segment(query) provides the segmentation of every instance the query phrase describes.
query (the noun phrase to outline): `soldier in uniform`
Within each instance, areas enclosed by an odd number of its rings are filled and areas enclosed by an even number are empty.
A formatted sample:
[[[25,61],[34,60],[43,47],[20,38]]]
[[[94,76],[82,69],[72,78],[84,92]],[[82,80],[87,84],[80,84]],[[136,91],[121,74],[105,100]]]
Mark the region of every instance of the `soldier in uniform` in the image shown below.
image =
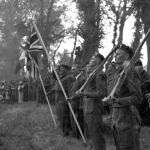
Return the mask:
[[[55,96],[56,108],[58,120],[60,124],[60,127],[62,131],[64,136],[70,135],[69,134],[71,131],[70,113],[70,112],[67,102],[66,104],[66,100],[62,91],[58,82],[59,81],[56,81],[55,86]],[[69,92],[75,79],[74,78],[70,73],[70,69],[71,69],[68,65],[62,64],[59,67],[59,75],[62,85],[63,86],[65,91],[67,95],[68,96],[69,96]]]
[[[135,64],[135,69],[140,79],[142,85],[145,81],[150,80],[150,76],[147,72],[147,71],[144,70],[143,65],[141,61],[142,60],[138,60]]]
[[[85,80],[85,71],[81,69],[81,70],[76,66],[72,68],[73,73],[75,78],[75,80],[72,87],[70,91],[69,97],[75,96],[74,95],[76,92],[83,84]],[[82,130],[84,133],[84,125],[83,110],[83,98],[81,97],[75,97],[77,98],[73,98],[75,99],[71,101],[71,105],[73,109],[77,119]],[[72,132],[72,136],[79,138],[79,134],[80,135],[76,124],[72,115],[70,116],[71,118],[71,122]]]
[[[22,103],[24,100],[24,85],[23,81],[20,81],[18,87],[18,103]]]
[[[133,68],[128,75],[120,89],[115,94],[115,98],[111,99],[109,96],[103,99],[104,103],[105,103],[111,106],[112,112],[111,124],[113,132],[116,148],[118,150],[137,150],[139,145],[138,143],[140,139],[134,138],[137,137],[136,134],[135,127],[137,123],[136,119],[140,117],[136,108],[138,106],[139,106],[142,100],[142,95],[140,85],[140,81],[137,74]],[[125,45],[121,45],[116,51],[115,56],[115,63],[110,64],[108,68],[107,69],[107,94],[109,95],[116,84],[117,81],[121,72],[125,66],[128,61],[132,58],[133,54],[133,52],[131,48]]]
[[[150,112],[149,103],[148,96],[150,92],[149,88],[148,88],[150,84],[150,77],[148,73],[146,73],[148,72],[144,70],[142,63],[140,60],[138,60],[135,65],[135,69],[137,72],[141,82],[141,86],[143,95],[143,100],[139,108],[140,115],[142,119],[142,124],[145,125],[150,125]]]
[[[79,93],[79,94],[83,96],[83,102],[84,116],[85,124],[87,128],[88,135],[91,146],[94,150],[104,150],[106,149],[105,140],[103,134],[103,123],[102,119],[103,109],[102,101],[101,101],[104,96],[106,96],[106,77],[103,71],[99,72],[98,71],[92,79],[91,79],[86,87],[83,92]],[[104,59],[104,57],[100,54],[99,53],[95,56],[95,60],[92,63],[92,64],[88,66],[87,71],[87,75],[93,71]]]

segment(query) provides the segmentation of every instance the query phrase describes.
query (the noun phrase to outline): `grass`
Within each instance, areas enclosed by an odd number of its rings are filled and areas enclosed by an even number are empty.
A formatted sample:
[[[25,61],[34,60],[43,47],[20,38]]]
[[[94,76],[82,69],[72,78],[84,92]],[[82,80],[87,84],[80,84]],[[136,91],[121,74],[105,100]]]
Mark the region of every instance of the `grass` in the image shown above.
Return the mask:
[[[0,150],[89,150],[89,148],[84,145],[81,139],[79,140],[69,137],[65,137],[61,136],[61,133],[59,129],[55,128],[51,118],[51,116],[47,105],[40,105],[33,102],[25,102],[27,103],[17,104],[1,104],[0,107],[0,141],[1,139],[0,146]],[[141,138],[141,143],[142,149],[146,150],[150,150],[150,141],[149,143],[150,137],[150,128],[146,127],[144,127],[143,129],[142,127]],[[105,134],[107,146],[107,150],[115,150],[112,137],[110,134],[107,134],[106,136]]]

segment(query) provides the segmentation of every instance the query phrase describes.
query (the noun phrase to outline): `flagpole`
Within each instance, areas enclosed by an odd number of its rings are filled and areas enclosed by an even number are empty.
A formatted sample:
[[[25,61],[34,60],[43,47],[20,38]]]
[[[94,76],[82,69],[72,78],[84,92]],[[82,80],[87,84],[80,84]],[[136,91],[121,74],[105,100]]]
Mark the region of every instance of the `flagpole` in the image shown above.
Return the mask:
[[[32,19],[31,22],[33,26],[34,26],[38,36],[43,47],[50,62],[51,62],[52,68],[55,74],[61,89],[64,95],[69,107],[72,114],[75,122],[77,126],[79,131],[84,143],[86,144],[87,143],[82,131],[80,126],[75,115],[75,114],[69,101],[67,101],[68,97],[65,91],[58,75],[56,71],[53,63],[49,55],[44,43],[40,33],[34,21]]]
[[[51,112],[52,117],[55,127],[57,127],[57,124],[55,119],[54,114],[53,112],[48,98],[46,92],[43,81],[42,80],[42,79],[39,68],[37,64],[30,54],[30,53],[31,52],[27,51],[29,55],[29,57],[34,63],[39,73],[39,79],[40,79],[43,90],[48,104],[50,112]]]

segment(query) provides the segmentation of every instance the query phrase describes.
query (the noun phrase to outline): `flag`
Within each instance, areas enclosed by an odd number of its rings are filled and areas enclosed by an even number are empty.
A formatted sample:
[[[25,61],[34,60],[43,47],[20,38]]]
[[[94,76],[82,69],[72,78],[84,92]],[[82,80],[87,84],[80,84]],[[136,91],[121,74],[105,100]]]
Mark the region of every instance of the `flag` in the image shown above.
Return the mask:
[[[33,52],[37,53],[38,52],[42,52],[43,50],[43,46],[41,44],[36,31],[34,27],[34,26],[31,25],[30,33],[27,41],[28,48],[28,52],[31,52],[29,53]]]
[[[33,78],[35,78],[39,75],[36,74],[38,74],[36,66],[34,63],[34,61],[35,61],[38,66],[38,54],[45,51],[43,51],[43,46],[41,44],[36,31],[33,25],[31,25],[30,30],[30,32],[26,43],[27,47],[26,45],[27,49],[27,69],[31,74]],[[33,60],[31,60],[31,56],[32,58]]]
[[[44,52],[43,50],[43,46],[41,44],[36,31],[33,25],[31,23],[30,28],[30,32],[28,37],[26,41],[27,55],[27,63],[30,64],[32,63],[30,62],[29,62],[31,58],[30,58],[31,56],[33,60],[34,58],[34,60],[38,65],[38,55],[40,52]],[[29,66],[31,65],[26,65]]]

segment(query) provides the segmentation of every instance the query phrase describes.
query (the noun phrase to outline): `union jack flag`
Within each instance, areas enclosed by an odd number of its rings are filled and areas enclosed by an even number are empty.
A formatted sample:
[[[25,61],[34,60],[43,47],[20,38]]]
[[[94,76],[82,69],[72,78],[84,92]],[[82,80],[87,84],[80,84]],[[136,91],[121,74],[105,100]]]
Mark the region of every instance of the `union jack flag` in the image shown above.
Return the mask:
[[[36,31],[34,27],[34,26],[31,25],[30,33],[27,41],[28,49],[29,52],[39,52],[43,51],[43,46],[41,44]]]

